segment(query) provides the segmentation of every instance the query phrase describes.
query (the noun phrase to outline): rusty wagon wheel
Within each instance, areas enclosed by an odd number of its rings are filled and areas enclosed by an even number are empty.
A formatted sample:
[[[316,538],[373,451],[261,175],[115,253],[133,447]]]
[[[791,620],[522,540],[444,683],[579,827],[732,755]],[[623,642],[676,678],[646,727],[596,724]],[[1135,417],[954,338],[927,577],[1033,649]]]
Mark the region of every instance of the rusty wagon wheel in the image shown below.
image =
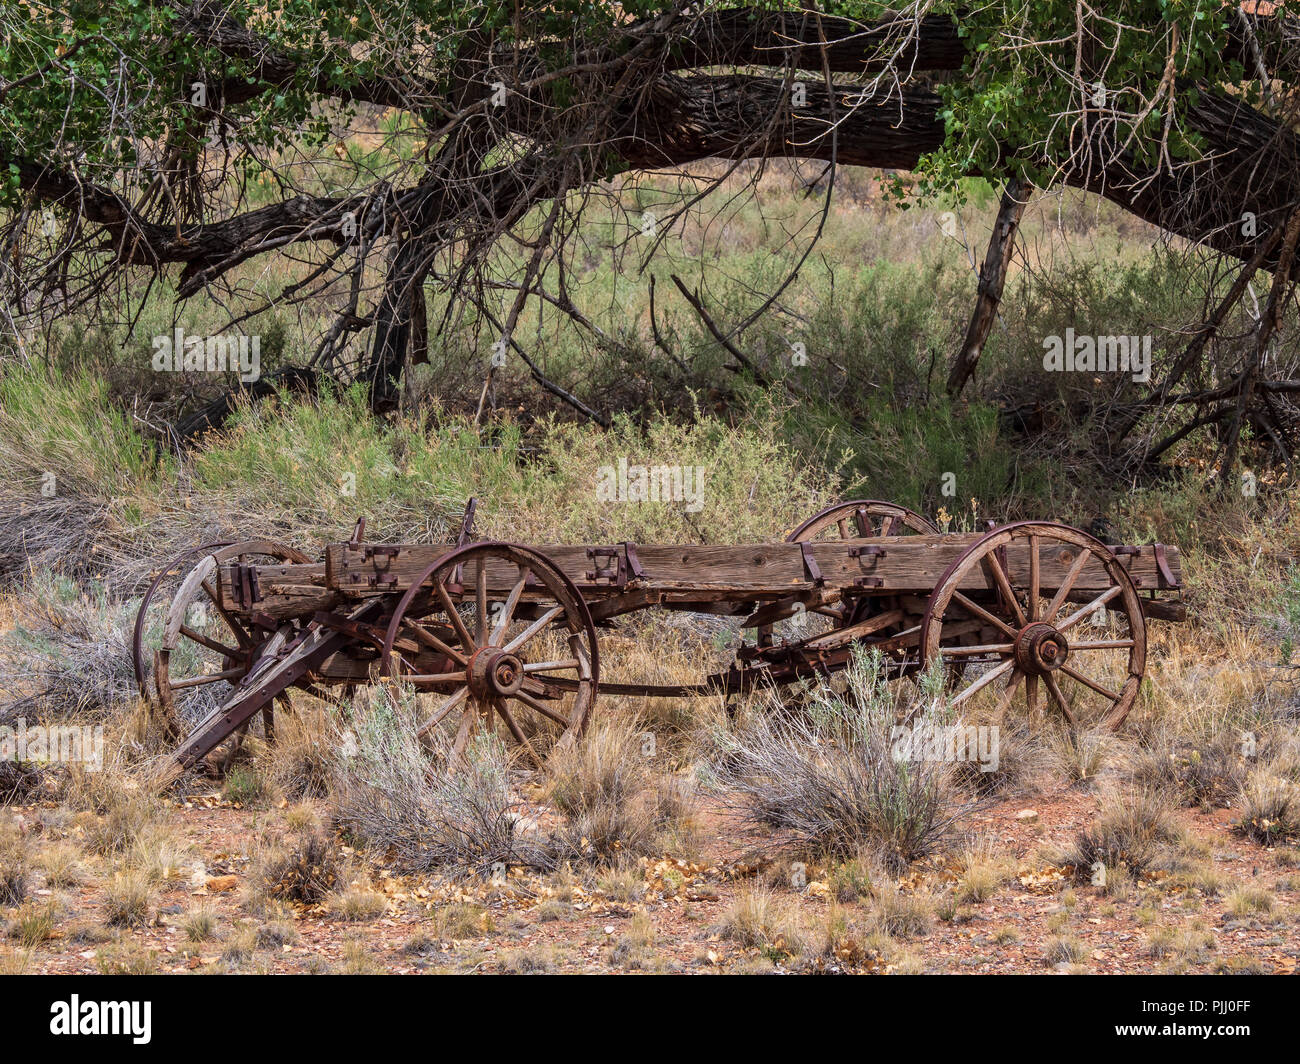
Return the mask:
[[[149,590],[137,616],[132,650],[138,675],[174,737],[182,740],[196,723],[222,703],[258,659],[277,634],[244,621],[223,609],[217,597],[216,577],[220,566],[233,562],[241,564],[307,564],[311,560],[299,550],[273,541],[253,540],[222,545],[203,553],[180,581],[161,619],[161,632],[152,638],[146,614],[157,594],[158,582]],[[272,731],[269,705],[263,716],[268,737]],[[151,656],[153,663],[152,676],[140,674]]]
[[[1018,522],[987,533],[951,564],[931,594],[922,624],[922,664],[927,667],[941,660],[957,678],[951,689],[954,706],[969,706],[986,688],[996,694],[998,715],[1022,699],[1034,721],[1041,705],[1050,704],[1072,724],[1119,729],[1136,699],[1145,667],[1145,622],[1134,584],[1118,559],[1097,539],[1069,526],[1043,522]]]
[[[939,529],[925,517],[903,506],[880,500],[854,500],[833,505],[807,519],[786,537],[786,542],[810,542],[820,539],[852,539],[914,534],[939,534]]]
[[[383,649],[383,674],[439,695],[433,714],[418,728],[422,739],[456,712],[460,717],[450,756],[452,763],[460,759],[471,736],[480,728],[491,730],[498,718],[528,759],[541,763],[534,738],[559,728],[559,742],[571,742],[586,726],[596,697],[599,671],[596,634],[586,603],[569,578],[540,552],[514,544],[486,542],[455,549],[433,563],[402,597],[390,619]],[[427,650],[436,653],[437,668],[416,665],[417,655],[427,661]]]
[[[150,610],[156,599],[167,593],[174,594],[176,586],[187,572],[189,564],[194,557],[229,545],[229,541],[216,541],[195,547],[188,548],[177,555],[159,570],[149,585],[138,608],[133,628],[132,649],[132,663],[137,685],[142,697],[149,699],[151,695],[153,656],[146,648]],[[170,582],[172,586],[163,589]]]
[[[903,506],[880,500],[865,499],[843,502],[826,508],[806,520],[786,536],[785,542],[794,543],[915,535],[939,534],[939,529],[925,517]],[[858,623],[886,609],[896,608],[896,601],[880,601],[878,596],[857,596],[847,602],[833,592],[827,592],[825,599],[799,614],[799,623],[789,625],[785,631],[791,638],[804,639]],[[773,625],[763,625],[755,629],[759,646],[771,645]],[[880,634],[887,635],[900,631],[905,625],[895,625]],[[814,617],[827,618],[819,624],[813,621]]]

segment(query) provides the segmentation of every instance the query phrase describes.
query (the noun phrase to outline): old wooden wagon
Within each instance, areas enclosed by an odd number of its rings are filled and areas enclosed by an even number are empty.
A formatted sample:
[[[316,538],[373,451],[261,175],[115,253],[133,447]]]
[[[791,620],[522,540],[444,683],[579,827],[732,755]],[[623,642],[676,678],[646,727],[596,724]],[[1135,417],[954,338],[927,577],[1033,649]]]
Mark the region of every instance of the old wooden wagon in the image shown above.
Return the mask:
[[[422,736],[441,728],[457,757],[476,728],[500,728],[534,759],[542,736],[565,742],[586,727],[599,694],[666,696],[743,692],[762,684],[785,685],[846,669],[857,647],[874,648],[881,668],[902,679],[940,667],[957,706],[983,699],[998,713],[1017,703],[1035,715],[1050,708],[1070,721],[1120,727],[1135,702],[1146,666],[1146,618],[1183,619],[1179,555],[1173,547],[1108,545],[1075,528],[1049,522],[1023,521],[971,533],[942,534],[927,519],[894,503],[860,499],[826,509],[795,529],[784,542],[723,546],[618,544],[533,546],[472,540],[472,500],[458,543],[366,543],[362,521],[349,541],[330,544],[319,559],[269,540],[207,544],[165,566],[141,603],[133,646],[136,677],[176,734],[178,763],[192,767],[232,736],[241,737],[259,715],[267,736],[274,735],[274,709],[294,688],[320,695],[387,678],[408,685],[428,703]],[[623,615],[652,608],[737,618],[745,637],[731,664],[689,686],[602,681],[600,634]]]

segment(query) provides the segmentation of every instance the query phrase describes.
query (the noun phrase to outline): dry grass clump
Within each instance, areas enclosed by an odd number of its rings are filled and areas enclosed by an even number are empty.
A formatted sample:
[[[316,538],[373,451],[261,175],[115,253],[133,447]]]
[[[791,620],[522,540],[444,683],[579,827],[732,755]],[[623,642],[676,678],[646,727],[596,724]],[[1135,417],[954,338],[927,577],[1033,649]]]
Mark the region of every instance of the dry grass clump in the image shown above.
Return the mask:
[[[6,824],[0,827],[0,907],[20,906],[26,897],[29,885],[29,860],[25,838],[17,831]]]
[[[42,902],[30,900],[18,909],[7,930],[7,936],[18,941],[20,948],[29,950],[55,937],[57,923],[62,911],[57,899],[49,898]]]
[[[150,823],[134,841],[126,854],[128,865],[143,873],[151,883],[169,881],[181,876],[183,868],[192,852],[192,846],[180,838],[170,825]]]
[[[804,852],[840,857],[856,856],[866,846],[892,869],[933,852],[969,807],[956,787],[951,761],[896,759],[893,731],[897,717],[893,693],[879,678],[879,661],[871,654],[859,654],[847,671],[847,690],[842,696],[823,684],[811,690],[806,705],[796,708],[773,704],[767,713],[756,714],[738,734],[720,736],[715,770],[729,788],[728,798],[748,821],[776,828],[783,838]],[[913,726],[942,726],[949,723],[943,701],[926,687]],[[940,683],[930,676],[928,686]]]
[[[101,975],[155,975],[158,971],[159,954],[157,950],[145,948],[127,943],[107,945],[95,952],[95,965]]]
[[[456,941],[481,937],[492,930],[491,915],[485,908],[471,903],[453,902],[436,908],[433,913],[434,937],[440,940]]]
[[[925,935],[929,931],[934,915],[934,898],[922,892],[900,890],[890,878],[882,877],[872,891],[871,910],[871,920],[880,931],[891,937],[911,938]]]
[[[35,763],[21,762],[6,759],[0,761],[0,806],[29,803],[45,784],[48,774],[44,766]]]
[[[386,912],[387,900],[383,894],[365,887],[355,885],[339,891],[328,899],[327,904],[332,914],[340,919],[348,921],[362,921],[376,918]]]
[[[957,904],[973,904],[983,902],[995,894],[1002,884],[1012,878],[1015,872],[1015,862],[999,846],[995,838],[984,836],[969,841],[960,856],[960,874],[955,890]]]
[[[1063,964],[1077,965],[1083,963],[1089,955],[1086,945],[1077,938],[1070,936],[1054,936],[1046,943],[1044,956],[1045,962],[1052,965]]]
[[[385,857],[399,871],[415,874],[440,869],[487,874],[497,865],[549,868],[554,864],[546,838],[526,831],[517,813],[504,748],[496,738],[481,734],[467,746],[463,762],[452,771],[427,753],[416,737],[418,724],[413,700],[384,686],[358,699],[350,715],[350,735],[340,738],[332,778],[339,824]]]
[[[87,850],[102,856],[109,856],[130,850],[160,818],[162,810],[157,798],[146,786],[115,772],[71,773],[65,800],[70,807],[84,809],[83,822]]]
[[[996,764],[983,764],[975,760],[954,761],[953,772],[956,782],[982,799],[1006,796],[1022,791],[1032,785],[1035,775],[1043,766],[1045,759],[1045,745],[1041,737],[1031,732],[1023,721],[1004,720],[998,724]],[[967,721],[968,724],[985,724],[981,721]]]
[[[1123,869],[1134,875],[1173,863],[1184,836],[1173,815],[1175,804],[1166,791],[1138,791],[1130,793],[1114,793],[1104,799],[1099,814],[1091,825],[1079,833],[1073,846],[1060,856],[1059,863],[1074,867],[1079,878],[1087,878],[1098,863],[1109,869]]]
[[[104,892],[104,909],[106,922],[111,926],[142,927],[147,923],[149,915],[149,879],[138,870],[115,874]]]
[[[690,802],[679,779],[658,774],[652,761],[644,755],[640,724],[625,718],[601,720],[575,743],[556,748],[548,760],[548,798],[565,819],[551,840],[558,857],[604,862],[625,854],[642,855],[663,852],[668,839],[682,830],[690,813]]]
[[[773,961],[802,955],[806,947],[805,934],[790,906],[767,889],[757,885],[748,885],[738,891],[732,903],[723,913],[713,929],[720,937],[734,942],[743,948],[760,950]]]
[[[1225,897],[1224,902],[1227,912],[1233,916],[1242,919],[1273,914],[1277,908],[1277,900],[1271,892],[1259,886],[1244,884],[1235,889]]]
[[[67,843],[54,843],[41,850],[37,858],[37,865],[44,875],[47,885],[51,887],[67,887],[79,885],[83,878],[80,855],[76,847]]]
[[[501,958],[501,971],[506,974],[545,974],[552,971],[558,963],[555,948],[546,942],[505,951]]]
[[[1137,785],[1150,789],[1160,788],[1173,790],[1186,805],[1225,806],[1236,796],[1245,778],[1247,766],[1239,733],[1222,727],[1199,734],[1179,734],[1176,725],[1162,727],[1146,740],[1135,758],[1132,773]]]
[[[296,712],[278,714],[276,724],[276,743],[270,754],[268,774],[271,782],[286,799],[292,801],[328,796],[331,769],[334,753],[330,745],[332,732],[325,714],[313,707],[301,705],[308,696],[295,692],[294,701]]]
[[[217,935],[218,917],[215,910],[206,906],[201,906],[186,913],[181,919],[179,924],[187,940],[193,943],[199,943],[211,940]]]
[[[1300,785],[1293,780],[1264,767],[1250,773],[1240,792],[1241,815],[1237,823],[1238,831],[1264,845],[1270,846],[1283,841],[1300,837]]]
[[[337,863],[329,840],[320,833],[304,833],[287,846],[273,847],[262,853],[254,866],[249,886],[256,900],[267,899],[309,905],[319,904],[336,888],[338,876]]]
[[[1049,732],[1048,745],[1050,758],[1057,773],[1070,784],[1089,785],[1116,759],[1122,748],[1120,740],[1108,730],[1066,726],[1061,726]]]
[[[223,797],[240,807],[249,808],[260,808],[265,806],[274,794],[274,788],[271,782],[255,764],[241,762],[232,766],[223,782],[222,791]]]

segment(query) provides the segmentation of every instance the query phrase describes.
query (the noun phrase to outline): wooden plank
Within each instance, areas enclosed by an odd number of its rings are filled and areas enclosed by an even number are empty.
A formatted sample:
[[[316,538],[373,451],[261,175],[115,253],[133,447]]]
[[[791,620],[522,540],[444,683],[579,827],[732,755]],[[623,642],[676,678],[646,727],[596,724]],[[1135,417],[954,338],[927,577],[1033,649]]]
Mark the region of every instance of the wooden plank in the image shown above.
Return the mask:
[[[643,582],[630,579],[624,587],[591,574],[613,560],[588,557],[588,545],[543,546],[538,549],[571,578],[603,618],[654,603],[668,609],[724,613],[816,589],[798,544],[773,543],[732,546],[637,546],[637,555],[646,577]],[[341,600],[403,591],[452,546],[433,544],[362,545],[334,544],[327,548],[325,563],[260,565],[256,569],[261,597],[250,611],[237,600],[230,565],[216,575],[221,606],[244,617],[255,611],[279,620],[337,608]],[[923,602],[950,564],[981,537],[976,533],[940,536],[913,536],[810,544],[810,551],[827,589],[844,589],[860,594],[906,594],[914,605]],[[1075,559],[1072,545],[1040,543],[1040,589],[1050,597]],[[1145,547],[1117,559],[1144,591],[1161,588],[1153,547]],[[504,597],[518,580],[513,564],[492,560],[486,570],[488,594]],[[1008,576],[1017,589],[1028,585],[1031,555],[1026,544],[1007,547]],[[1085,594],[1108,584],[1100,562],[1087,563],[1070,598]],[[985,591],[986,577],[977,566],[962,584],[964,592]],[[520,598],[525,604],[550,601],[545,587],[529,587]],[[1181,574],[1177,549],[1166,548],[1166,561],[1176,578]],[[462,573],[466,593],[473,594],[473,566]],[[884,556],[862,554],[861,546],[883,546]]]
[[[630,586],[659,590],[698,592],[701,600],[724,600],[734,595],[789,594],[813,588],[799,544],[776,543],[722,546],[671,546],[637,545],[636,552],[646,578]],[[943,536],[913,536],[811,544],[811,553],[828,587],[853,588],[862,580],[864,591],[881,593],[899,591],[929,594],[950,564],[981,537],[975,533]],[[378,565],[353,544],[334,544],[326,549],[326,581],[350,597],[404,590],[452,547],[448,545],[382,545]],[[544,545],[536,548],[592,598],[620,593],[615,582],[591,574],[606,567],[613,576],[612,559],[588,557],[589,545]],[[1070,544],[1040,544],[1040,585],[1046,594],[1058,587],[1074,560],[1076,549]],[[1141,590],[1161,586],[1152,546],[1118,559]],[[1019,588],[1028,585],[1031,554],[1026,543],[1006,547],[1009,579]],[[505,595],[517,580],[513,565],[493,560],[487,566],[488,593]],[[1102,588],[1110,584],[1100,562],[1093,560],[1085,566],[1075,587],[1079,590]],[[984,576],[978,569],[967,576],[962,588],[985,588]],[[886,551],[883,556],[852,555],[866,545],[879,545]],[[1179,573],[1179,552],[1167,547],[1167,562],[1176,577]],[[463,573],[465,588],[473,590],[473,572]]]

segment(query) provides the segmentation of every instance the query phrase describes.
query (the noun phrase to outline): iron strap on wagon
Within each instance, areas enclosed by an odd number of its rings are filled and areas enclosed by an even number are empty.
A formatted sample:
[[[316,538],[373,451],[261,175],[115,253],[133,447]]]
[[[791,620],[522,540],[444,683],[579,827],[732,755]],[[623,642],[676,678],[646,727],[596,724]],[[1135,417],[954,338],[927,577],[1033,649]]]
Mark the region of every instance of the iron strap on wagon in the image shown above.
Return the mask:
[[[450,719],[458,721],[451,756],[459,756],[473,732],[500,722],[529,758],[540,758],[531,738],[548,728],[566,742],[585,728],[599,693],[640,696],[744,692],[762,684],[781,686],[847,669],[857,648],[870,648],[890,676],[909,677],[940,667],[955,707],[990,689],[998,714],[1020,700],[1034,716],[1050,706],[1070,721],[1121,727],[1136,698],[1146,666],[1146,618],[1183,620],[1179,551],[1166,545],[1110,546],[1068,525],[1028,520],[972,533],[942,533],[921,515],[890,503],[862,499],[828,508],[795,529],[784,542],[726,546],[618,544],[533,546],[470,539],[473,499],[457,544],[365,543],[363,521],[347,542],[329,544],[319,561],[272,541],[210,544],[174,561],[148,590],[137,618],[134,652],[137,679],[176,736],[178,764],[190,768],[261,715],[267,736],[273,736],[275,704],[286,705],[292,687],[320,695],[387,677],[433,697],[422,737]],[[601,682],[599,631],[621,616],[651,608],[736,618],[753,634],[726,668],[688,686]],[[160,591],[167,573],[177,581],[169,600]]]

